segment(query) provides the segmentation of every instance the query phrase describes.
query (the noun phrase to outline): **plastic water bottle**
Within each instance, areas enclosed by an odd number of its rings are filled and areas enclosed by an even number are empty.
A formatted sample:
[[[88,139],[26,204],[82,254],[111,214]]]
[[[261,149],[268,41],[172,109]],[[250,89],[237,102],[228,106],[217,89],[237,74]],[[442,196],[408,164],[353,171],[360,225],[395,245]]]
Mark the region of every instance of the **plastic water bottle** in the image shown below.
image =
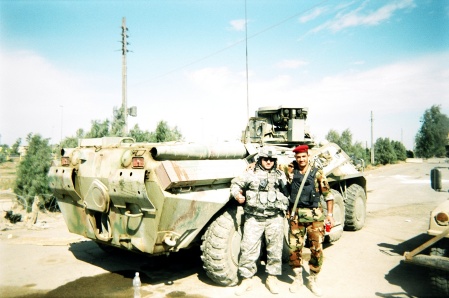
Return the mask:
[[[133,280],[134,298],[140,298],[141,296],[140,289],[141,291],[141,282],[139,274],[139,272],[136,272],[135,274],[135,278],[134,276]]]

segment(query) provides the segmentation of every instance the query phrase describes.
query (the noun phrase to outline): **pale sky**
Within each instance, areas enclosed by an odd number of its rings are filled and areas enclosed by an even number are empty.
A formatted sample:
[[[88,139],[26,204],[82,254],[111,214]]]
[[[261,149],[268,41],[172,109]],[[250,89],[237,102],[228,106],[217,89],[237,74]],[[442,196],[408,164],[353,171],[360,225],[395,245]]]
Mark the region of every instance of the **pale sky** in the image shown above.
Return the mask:
[[[403,142],[407,149],[412,149],[424,111],[434,105],[440,105],[443,113],[449,116],[449,0],[315,1],[311,0],[247,1],[245,18],[245,1],[186,0],[172,1],[14,1],[0,0],[0,143],[11,145],[20,137],[24,141],[29,133],[39,134],[55,143],[68,136],[74,136],[77,129],[90,130],[92,120],[112,119],[113,109],[122,105],[121,23],[124,16],[128,28],[127,81],[128,107],[137,105],[137,117],[129,117],[129,129],[137,123],[142,130],[154,131],[159,120],[167,121],[170,126],[177,126],[187,141],[229,141],[239,139],[247,123],[247,115],[253,116],[258,107],[286,105],[309,108],[308,125],[313,136],[320,142],[331,128],[339,132],[349,129],[353,135],[353,140],[371,146],[371,111],[374,117],[374,139],[387,138]]]

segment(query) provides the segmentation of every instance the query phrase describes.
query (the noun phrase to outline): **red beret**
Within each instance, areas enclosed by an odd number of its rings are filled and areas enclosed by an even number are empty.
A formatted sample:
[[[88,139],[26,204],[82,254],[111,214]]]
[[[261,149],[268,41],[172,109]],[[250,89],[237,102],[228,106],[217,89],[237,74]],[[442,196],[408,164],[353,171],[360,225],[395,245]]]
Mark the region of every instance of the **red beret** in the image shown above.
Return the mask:
[[[308,152],[309,147],[307,146],[309,145],[301,145],[297,146],[297,147],[293,149],[293,152],[297,153]]]

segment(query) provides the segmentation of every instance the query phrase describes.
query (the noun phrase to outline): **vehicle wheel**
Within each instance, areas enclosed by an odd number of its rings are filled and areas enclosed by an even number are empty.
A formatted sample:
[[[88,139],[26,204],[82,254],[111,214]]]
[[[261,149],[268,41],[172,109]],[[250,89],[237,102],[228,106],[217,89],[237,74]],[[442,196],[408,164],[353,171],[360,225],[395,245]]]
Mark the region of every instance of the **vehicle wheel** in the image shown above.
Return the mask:
[[[430,276],[431,284],[433,295],[436,297],[449,297],[449,272],[447,271],[436,269],[430,269]],[[433,256],[445,257],[449,257],[449,239],[443,239],[438,242],[431,248],[430,255]]]
[[[345,222],[345,208],[342,195],[337,191],[331,188],[331,192],[334,197],[333,216],[335,223],[334,227],[331,230],[325,237],[324,241],[332,243],[340,239],[342,235]],[[325,214],[327,215],[327,205],[323,197],[321,199],[321,203]]]
[[[238,263],[240,255],[240,245],[242,236],[243,214],[243,210],[240,206],[225,210],[220,216],[215,219],[203,235],[203,242],[201,246],[203,266],[208,276],[216,283],[223,286],[235,286],[238,282]]]
[[[347,188],[346,192],[345,211],[346,209],[345,218],[345,230],[352,231],[356,231],[362,229],[364,225],[366,217],[366,195],[364,190],[362,186],[355,184],[353,184]]]

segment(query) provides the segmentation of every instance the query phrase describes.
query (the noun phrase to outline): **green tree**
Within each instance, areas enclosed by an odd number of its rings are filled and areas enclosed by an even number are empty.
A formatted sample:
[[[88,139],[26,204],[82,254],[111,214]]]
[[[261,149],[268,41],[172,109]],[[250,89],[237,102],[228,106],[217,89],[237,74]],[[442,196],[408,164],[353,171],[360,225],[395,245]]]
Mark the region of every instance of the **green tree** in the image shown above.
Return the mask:
[[[392,141],[391,144],[395,153],[397,157],[397,160],[404,161],[407,159],[407,151],[405,147],[401,142],[397,141]]]
[[[73,137],[66,137],[61,143],[61,148],[76,148],[78,144],[78,139],[79,138],[71,136]]]
[[[19,151],[18,151],[21,144],[21,138],[18,138],[14,144],[12,145],[11,150],[11,154],[18,155],[19,155]]]
[[[130,130],[129,135],[137,142],[151,142],[152,135],[151,134],[151,133],[147,131],[143,131],[139,128],[138,124],[134,124],[136,125]]]
[[[181,141],[183,138],[181,133],[176,126],[174,128],[170,128],[167,123],[167,122],[162,120],[160,121],[159,121],[155,132],[151,134],[151,142],[160,142],[177,141]]]
[[[348,130],[350,129],[347,129],[342,132],[340,140],[340,144],[339,144],[343,151],[348,152],[349,152],[352,154],[353,154],[352,133]]]
[[[397,157],[391,141],[387,138],[380,138],[376,140],[374,147],[375,158],[376,162],[384,165],[389,164],[393,164],[397,162]]]
[[[109,134],[111,136],[118,136],[120,137],[124,136],[125,116],[123,107],[119,108],[121,109],[114,108],[114,112],[113,119],[111,123],[111,130]]]
[[[355,161],[363,160],[363,162],[365,165],[370,163],[369,152],[363,146],[361,142],[356,142],[352,147],[351,151],[352,155],[352,158],[356,160]]]
[[[30,133],[27,137],[28,147],[27,153],[19,164],[17,170],[16,184],[14,190],[16,194],[26,197],[29,204],[30,205],[35,195],[49,194],[50,193],[48,183],[47,174],[49,170],[52,158],[52,150],[49,144],[49,139],[44,139],[38,134],[34,135]]]
[[[112,123],[108,120],[101,121],[99,120],[94,120],[91,122],[92,126],[86,134],[82,129],[78,129],[75,137],[66,137],[61,143],[61,148],[75,148],[78,144],[79,138],[98,138],[110,136],[123,136],[124,119],[123,116],[123,109],[118,109],[120,110],[115,109]],[[132,137],[137,142],[158,142],[179,141],[183,141],[183,136],[176,126],[172,129],[166,121],[159,121],[156,128],[155,132],[142,131],[137,124],[130,130],[127,136]]]
[[[87,138],[99,138],[107,136],[110,136],[109,131],[109,129],[110,121],[107,119],[102,122],[99,120],[93,120],[92,123],[91,129],[86,135]]]
[[[362,143],[358,142],[352,143],[352,133],[347,129],[343,131],[341,135],[335,130],[331,129],[325,137],[328,141],[336,144],[356,162],[360,162],[361,158],[366,164],[368,162],[367,155],[366,151],[362,145]]]
[[[4,144],[2,145],[0,145],[0,163],[4,163],[3,162],[7,161],[10,149],[9,149],[8,145]]]
[[[352,134],[349,130],[349,129],[344,130],[341,135],[336,131],[331,129],[325,137],[329,142],[331,142],[335,143],[340,146],[340,148],[344,151],[349,155],[351,155],[352,151]]]
[[[61,148],[76,148],[78,145],[78,140],[85,137],[85,133],[83,129],[79,129],[76,131],[76,135],[71,137],[66,137],[61,143]]]
[[[331,129],[324,138],[330,142],[338,144],[340,143],[340,134],[335,130]]]
[[[421,120],[422,125],[415,138],[415,152],[418,157],[428,158],[433,157],[442,157],[446,156],[446,151],[445,147],[449,131],[449,117],[441,112],[441,106],[433,105],[430,109],[426,110]]]

